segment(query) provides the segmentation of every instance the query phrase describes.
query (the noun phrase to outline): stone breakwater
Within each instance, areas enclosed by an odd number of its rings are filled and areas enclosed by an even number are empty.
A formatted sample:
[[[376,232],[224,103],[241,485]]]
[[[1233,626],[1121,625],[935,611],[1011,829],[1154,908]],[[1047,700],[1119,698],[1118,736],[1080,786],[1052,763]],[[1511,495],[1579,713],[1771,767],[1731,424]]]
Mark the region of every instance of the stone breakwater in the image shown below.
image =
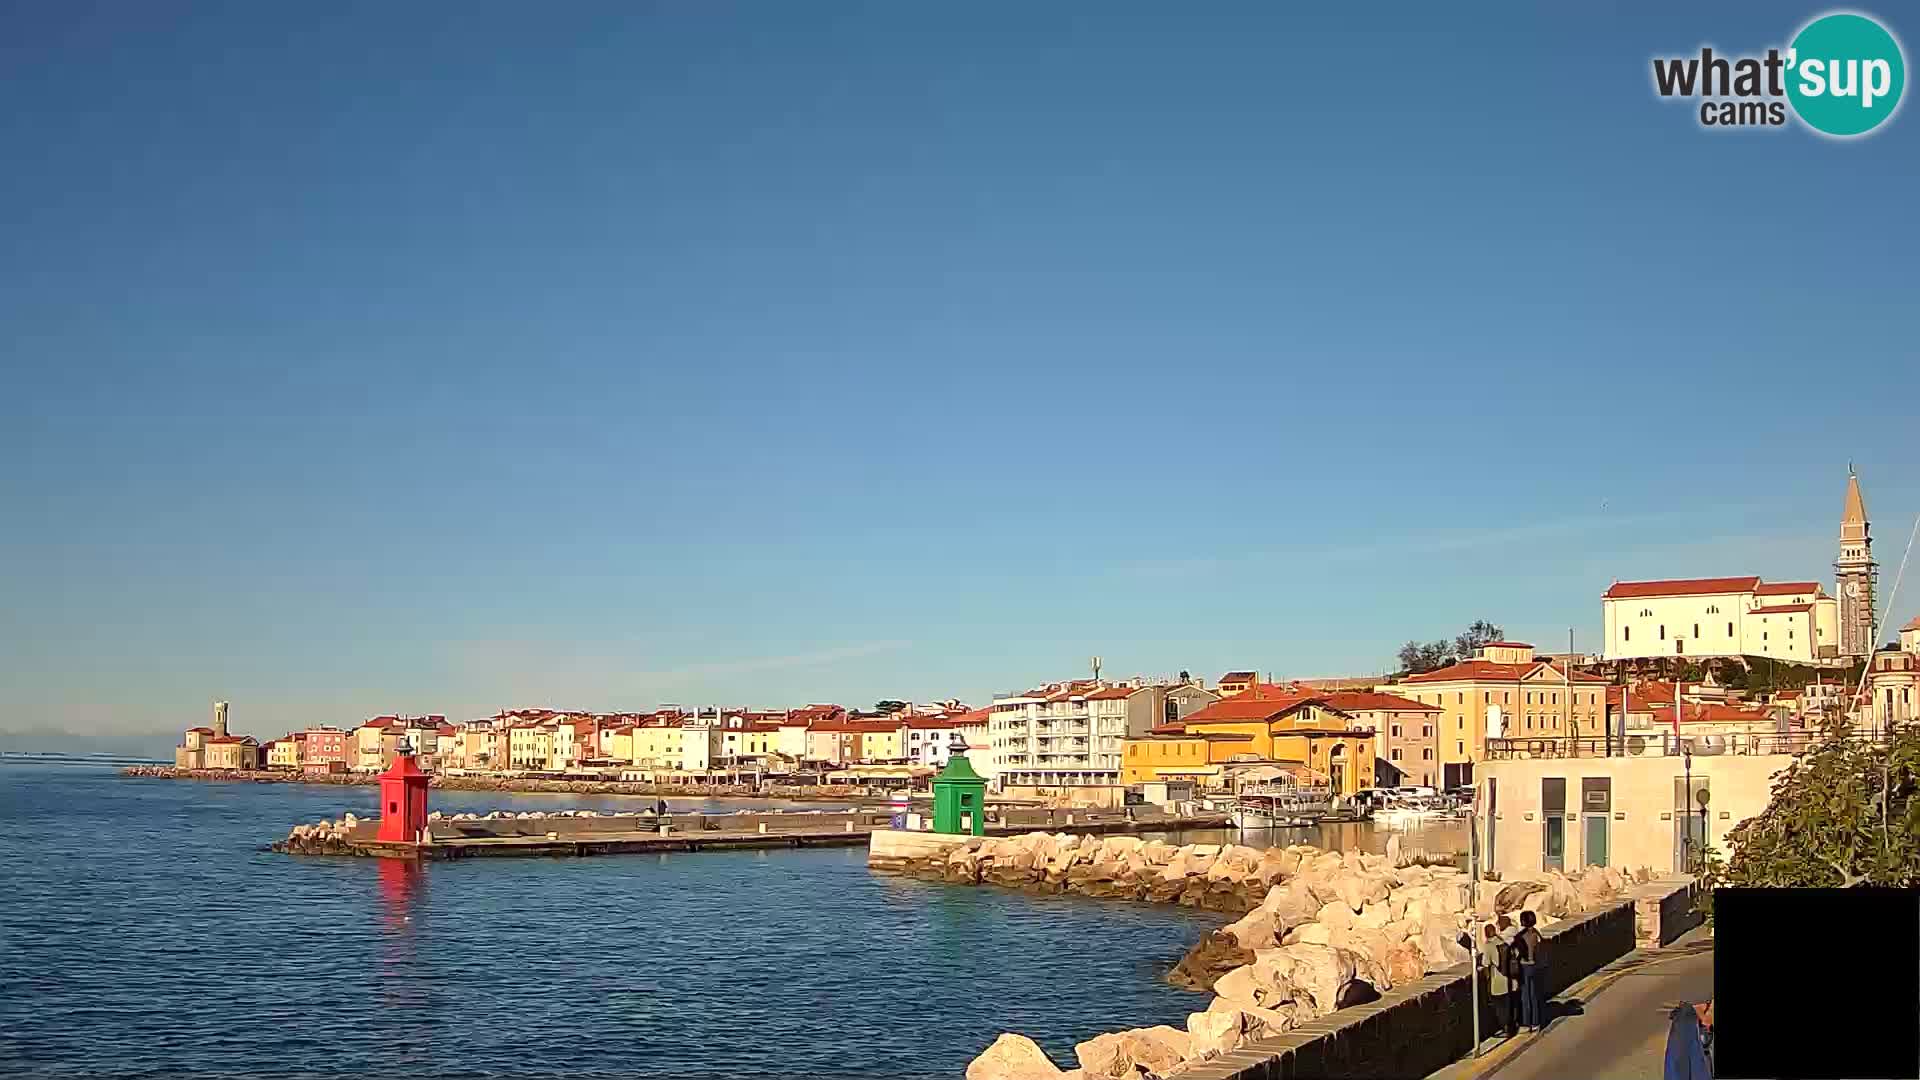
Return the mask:
[[[763,798],[799,801],[816,800],[840,801],[866,796],[866,789],[847,786],[831,788],[807,785],[680,785],[516,777],[432,776],[430,787],[442,790],[561,793],[587,795],[638,795],[689,798]],[[306,774],[287,770],[236,771],[232,770],[192,770],[166,766],[131,766],[120,770],[125,777],[359,786],[377,784],[377,773]]]
[[[1371,1001],[1391,988],[1470,961],[1466,940],[1497,914],[1533,910],[1543,928],[1567,917],[1618,903],[1634,884],[1651,879],[1651,871],[1592,868],[1575,877],[1550,872],[1522,880],[1483,883],[1475,902],[1468,875],[1453,866],[1398,865],[1384,856],[1295,846],[1265,852],[1232,845],[1172,845],[1125,836],[1081,837],[1030,834],[1003,838],[979,838],[909,869],[918,876],[935,876],[929,863],[940,861],[939,880],[1169,902],[1245,914],[1195,946],[1168,977],[1177,983],[1214,993],[1208,1008],[1189,1014],[1184,1030],[1165,1025],[1102,1034],[1075,1046],[1076,1068],[1063,1072],[1027,1036],[1005,1033],[967,1067],[967,1080],[1078,1080],[1178,1076],[1183,1069],[1346,1007]]]
[[[492,823],[530,827],[540,832],[556,831],[578,840],[592,838],[583,818],[611,829],[647,830],[676,820],[675,816],[660,817],[651,810],[610,812],[582,809],[550,811],[429,812],[427,818],[430,828],[441,824]],[[362,854],[353,842],[367,842],[378,827],[378,819],[362,818],[350,812],[338,818],[294,825],[286,837],[268,846],[271,851],[299,854]],[[729,820],[750,822],[777,819],[803,826],[815,821],[840,822],[849,815],[815,810],[789,811],[738,811],[724,815],[696,814],[678,820],[693,820],[696,828],[740,831],[744,826],[728,826]],[[435,829],[437,837],[445,830]]]

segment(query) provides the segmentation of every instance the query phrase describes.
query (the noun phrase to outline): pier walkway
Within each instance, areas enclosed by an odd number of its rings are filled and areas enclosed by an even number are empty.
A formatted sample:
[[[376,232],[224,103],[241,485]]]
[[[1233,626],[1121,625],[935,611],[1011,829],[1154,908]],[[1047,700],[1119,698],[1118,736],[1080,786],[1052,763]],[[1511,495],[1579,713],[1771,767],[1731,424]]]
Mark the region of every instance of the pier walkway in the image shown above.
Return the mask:
[[[1554,1080],[1575,1075],[1600,1080],[1660,1080],[1664,1073],[1664,1055],[1670,1024],[1665,1011],[1676,1002],[1710,1000],[1714,992],[1713,938],[1704,926],[1690,931],[1665,948],[1638,950],[1565,990],[1548,1004],[1546,1029],[1510,1040],[1488,1040],[1479,1059],[1466,1059],[1431,1075],[1427,1080]]]

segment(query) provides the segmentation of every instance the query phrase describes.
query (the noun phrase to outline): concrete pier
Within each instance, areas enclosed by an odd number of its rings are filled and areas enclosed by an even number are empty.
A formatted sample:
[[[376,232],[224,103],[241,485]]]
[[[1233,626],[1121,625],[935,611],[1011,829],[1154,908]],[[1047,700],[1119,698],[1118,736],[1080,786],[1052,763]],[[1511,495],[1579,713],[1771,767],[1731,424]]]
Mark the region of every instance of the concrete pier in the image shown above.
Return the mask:
[[[271,848],[285,853],[432,859],[526,856],[560,857],[829,846],[868,846],[878,836],[897,838],[881,844],[941,843],[965,838],[891,830],[892,813],[876,809],[845,812],[646,816],[562,816],[438,819],[431,821],[425,843],[383,842],[377,839],[378,821],[369,819],[323,831],[314,826],[299,827]],[[1074,811],[1072,825],[1061,821],[1044,825],[1049,831],[1075,833],[1153,832],[1226,826],[1224,816],[1174,817],[1158,814]],[[1045,822],[1047,811],[1019,811],[986,827],[989,836],[1030,832],[1035,826],[1021,819],[1037,816]]]

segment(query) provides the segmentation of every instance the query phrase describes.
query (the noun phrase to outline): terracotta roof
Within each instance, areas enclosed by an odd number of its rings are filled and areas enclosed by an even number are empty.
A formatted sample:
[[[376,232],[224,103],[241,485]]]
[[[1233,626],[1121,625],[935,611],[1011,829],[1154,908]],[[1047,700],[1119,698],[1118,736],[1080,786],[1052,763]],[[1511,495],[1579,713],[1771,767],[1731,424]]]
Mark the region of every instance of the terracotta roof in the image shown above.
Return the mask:
[[[1322,693],[1318,696],[1331,707],[1348,712],[1375,710],[1438,712],[1442,711],[1438,706],[1418,702],[1390,693],[1370,691],[1335,691]]]
[[[1717,704],[1683,704],[1682,723],[1711,722],[1727,723],[1732,722],[1756,723],[1773,721],[1773,716],[1763,711],[1753,711]],[[1652,705],[1656,725],[1672,723],[1671,713],[1673,709],[1672,703]]]
[[[948,729],[957,727],[963,714],[948,714],[938,716],[918,715],[906,719],[905,726],[911,729],[925,730],[930,729]]]
[[[1761,581],[1757,576],[1693,579],[1676,579],[1634,582],[1615,582],[1602,597],[1612,599],[1685,595],[1699,595],[1750,592],[1754,591]]]
[[[1123,700],[1139,692],[1141,688],[1133,687],[1117,687],[1108,687],[1087,695],[1088,700],[1114,700],[1119,699]]]
[[[197,733],[209,735],[213,734],[213,729],[209,727],[199,726],[186,729],[189,733]]]
[[[1553,672],[1557,679],[1562,673],[1558,666],[1544,662],[1504,663],[1482,660],[1467,660],[1430,672],[1408,676],[1401,682],[1408,683],[1424,683],[1466,681],[1489,681],[1516,682],[1537,670],[1544,668]],[[1603,678],[1580,672],[1573,672],[1571,682],[1588,684],[1606,682]]]
[[[1804,593],[1817,593],[1822,587],[1816,582],[1785,582],[1781,583],[1762,583],[1754,591],[1759,595],[1784,595]]]
[[[993,711],[989,706],[983,708],[967,711],[954,718],[956,724],[970,725],[986,723],[990,720]]]
[[[1185,717],[1183,723],[1190,724],[1211,721],[1262,721],[1267,720],[1314,696],[1310,693],[1302,693],[1286,696],[1257,696],[1249,692],[1210,703]]]
[[[1149,729],[1148,735],[1167,736],[1185,734],[1185,724],[1177,721],[1160,725]]]
[[[1920,630],[1920,616],[1916,616],[1915,618],[1904,625],[1901,629],[1904,631]]]
[[[1755,608],[1750,610],[1749,614],[1783,614],[1807,612],[1812,610],[1813,605],[1809,603],[1782,605]]]
[[[1250,681],[1257,678],[1257,672],[1251,671],[1235,671],[1224,674],[1219,678],[1221,682],[1235,681],[1234,682]]]
[[[206,741],[211,744],[234,744],[255,742],[252,736],[242,736],[229,735],[225,736],[216,736]]]

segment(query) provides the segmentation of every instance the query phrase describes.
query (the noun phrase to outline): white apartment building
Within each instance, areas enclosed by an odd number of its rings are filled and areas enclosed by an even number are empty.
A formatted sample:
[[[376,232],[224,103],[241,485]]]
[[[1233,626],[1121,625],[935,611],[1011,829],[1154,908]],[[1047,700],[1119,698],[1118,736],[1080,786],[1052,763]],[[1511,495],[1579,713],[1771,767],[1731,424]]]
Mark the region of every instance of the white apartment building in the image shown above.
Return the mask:
[[[1798,663],[1832,661],[1839,657],[1839,604],[1816,582],[1767,583],[1755,576],[1614,583],[1602,597],[1607,660],[1671,657],[1705,658],[1760,657]]]
[[[1143,735],[1155,725],[1178,719],[1218,699],[1219,695],[1189,683],[1142,685],[1138,680],[1119,684],[1091,680],[1073,680],[996,698],[991,706],[987,735],[992,767],[1001,786],[1075,787],[1116,785],[1120,783],[1122,740]],[[979,768],[978,758],[970,754],[970,762]]]

